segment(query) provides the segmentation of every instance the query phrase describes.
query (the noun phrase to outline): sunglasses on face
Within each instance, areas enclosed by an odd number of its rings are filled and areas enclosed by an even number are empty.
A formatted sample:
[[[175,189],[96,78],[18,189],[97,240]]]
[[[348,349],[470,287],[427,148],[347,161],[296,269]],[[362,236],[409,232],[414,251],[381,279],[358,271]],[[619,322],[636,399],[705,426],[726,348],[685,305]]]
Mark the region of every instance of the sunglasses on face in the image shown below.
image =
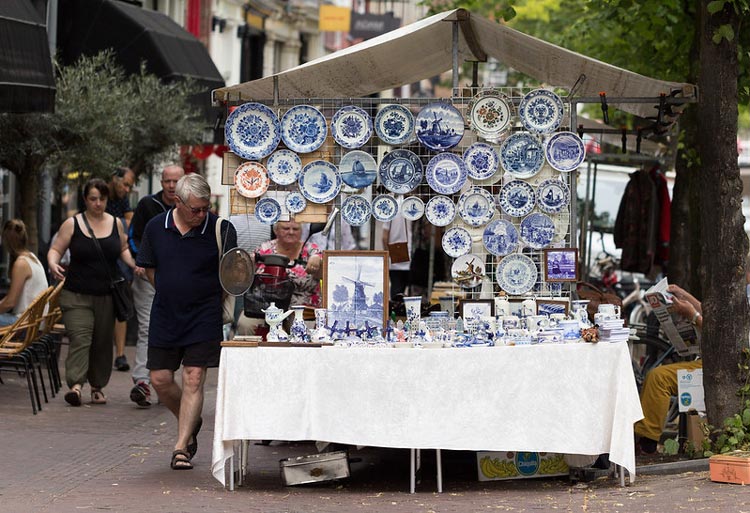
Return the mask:
[[[188,208],[193,215],[197,215],[201,213],[208,213],[210,209],[210,206],[203,207],[199,208],[196,208],[192,207],[185,202],[178,198],[181,203],[187,208]]]

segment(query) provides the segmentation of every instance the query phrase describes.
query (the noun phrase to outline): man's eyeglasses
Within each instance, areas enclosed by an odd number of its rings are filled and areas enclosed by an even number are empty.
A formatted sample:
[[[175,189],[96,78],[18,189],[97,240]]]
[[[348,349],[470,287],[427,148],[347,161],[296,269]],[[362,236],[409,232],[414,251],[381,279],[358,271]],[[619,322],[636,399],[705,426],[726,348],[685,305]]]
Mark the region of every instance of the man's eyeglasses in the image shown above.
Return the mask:
[[[197,215],[201,213],[208,213],[210,210],[210,206],[203,207],[199,208],[196,208],[192,207],[183,201],[178,197],[179,201],[187,208],[189,209],[192,214],[193,215]]]

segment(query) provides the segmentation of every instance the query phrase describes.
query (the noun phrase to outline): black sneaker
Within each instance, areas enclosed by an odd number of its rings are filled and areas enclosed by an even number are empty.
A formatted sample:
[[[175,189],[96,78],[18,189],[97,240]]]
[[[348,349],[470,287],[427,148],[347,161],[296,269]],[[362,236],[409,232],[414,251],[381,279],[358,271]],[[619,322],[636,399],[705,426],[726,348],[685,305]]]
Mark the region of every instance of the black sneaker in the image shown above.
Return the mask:
[[[116,370],[125,372],[129,370],[130,368],[125,355],[121,355],[116,357],[114,363],[114,367]]]
[[[147,408],[151,406],[150,395],[150,388],[148,384],[141,382],[139,382],[131,389],[130,396],[131,401],[135,402],[139,407],[143,408]]]

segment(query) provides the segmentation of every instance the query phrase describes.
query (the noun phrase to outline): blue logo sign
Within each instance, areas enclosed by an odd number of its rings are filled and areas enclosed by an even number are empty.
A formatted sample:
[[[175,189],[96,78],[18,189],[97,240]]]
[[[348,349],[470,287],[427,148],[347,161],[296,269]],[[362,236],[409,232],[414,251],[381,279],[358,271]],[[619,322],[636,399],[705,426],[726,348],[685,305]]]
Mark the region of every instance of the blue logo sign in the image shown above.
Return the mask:
[[[692,397],[690,393],[684,392],[686,393],[681,394],[680,399],[681,404],[684,406],[689,406],[692,402]]]
[[[515,465],[518,471],[521,475],[528,476],[534,475],[538,470],[540,461],[539,460],[539,454],[536,452],[516,452],[514,460]]]

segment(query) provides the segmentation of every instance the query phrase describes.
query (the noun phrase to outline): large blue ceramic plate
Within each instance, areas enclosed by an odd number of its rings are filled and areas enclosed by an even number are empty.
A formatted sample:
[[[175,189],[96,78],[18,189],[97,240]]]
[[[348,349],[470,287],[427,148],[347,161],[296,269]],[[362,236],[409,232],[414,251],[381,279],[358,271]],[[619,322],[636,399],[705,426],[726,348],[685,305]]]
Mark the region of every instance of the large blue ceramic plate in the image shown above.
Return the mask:
[[[527,256],[515,253],[504,257],[498,265],[496,272],[496,279],[501,288],[507,293],[511,295],[522,295],[532,290],[537,281],[538,270],[532,259]]]
[[[225,125],[225,137],[230,148],[237,155],[248,160],[259,160],[271,154],[278,145],[281,134],[281,129],[279,119],[271,109],[264,105],[256,103],[246,103],[238,107],[228,115]]]
[[[463,159],[467,169],[469,177],[475,180],[485,180],[490,178],[496,173],[499,163],[499,156],[493,147],[485,143],[474,143],[463,153]]]
[[[496,256],[503,256],[515,252],[518,246],[518,233],[514,225],[508,221],[503,219],[498,219],[489,223],[486,227],[483,234],[483,242],[486,249],[492,254]]]
[[[564,172],[569,172],[575,170],[582,164],[585,159],[586,152],[584,143],[578,135],[572,132],[559,132],[554,134],[546,141],[545,148],[545,156],[550,166],[559,171]]]
[[[293,151],[300,153],[308,153],[317,150],[325,141],[327,134],[327,126],[325,118],[321,112],[314,107],[306,105],[298,105],[290,109],[282,116],[281,123],[281,138],[286,146]]]
[[[445,196],[435,196],[429,200],[425,208],[425,215],[430,223],[436,226],[445,226],[451,223],[455,217],[456,211],[455,205],[451,199]]]
[[[568,206],[570,194],[568,186],[562,180],[551,178],[540,183],[536,191],[537,200],[537,204],[540,210],[546,213],[559,213]]]
[[[533,210],[536,200],[535,193],[533,187],[526,182],[521,180],[513,180],[502,187],[498,195],[498,203],[501,209],[507,214],[514,217],[522,217],[528,214]]]
[[[517,132],[508,137],[502,144],[500,148],[500,162],[502,167],[516,178],[523,179],[532,177],[540,171],[544,163],[544,153],[542,145],[539,139],[535,136],[526,132]]]
[[[550,245],[555,237],[555,224],[551,218],[545,214],[539,213],[532,213],[523,219],[520,226],[520,233],[521,241],[527,246],[533,249],[541,249]]]
[[[554,132],[560,125],[562,121],[564,113],[563,103],[559,96],[551,91],[543,89],[539,89],[529,92],[524,96],[519,104],[518,112],[522,124],[526,130],[542,134],[548,134]]]
[[[421,218],[424,214],[425,206],[422,200],[416,196],[411,196],[406,198],[402,201],[401,208],[402,215],[406,220],[415,221]]]
[[[495,212],[495,207],[494,200],[490,192],[480,187],[473,187],[460,195],[457,206],[459,215],[464,222],[471,226],[482,226],[491,220]]]
[[[339,169],[344,183],[353,188],[357,189],[361,189],[370,185],[374,182],[377,174],[377,165],[374,158],[368,153],[360,150],[354,150],[343,155],[339,164]]]
[[[373,217],[377,220],[383,222],[391,221],[395,217],[398,212],[398,203],[395,197],[385,194],[376,197],[372,203]]]
[[[278,221],[282,214],[281,206],[276,199],[269,197],[259,199],[255,206],[255,215],[259,222],[268,225],[273,225]]]
[[[303,169],[298,182],[300,191],[305,198],[309,201],[320,204],[325,203],[334,199],[341,189],[342,181],[341,177],[335,165],[329,162],[321,160],[316,160],[307,164]]]
[[[405,194],[411,191],[420,184],[423,174],[423,167],[419,157],[414,153],[408,150],[402,149],[395,149],[384,156],[379,165],[379,174],[381,183],[390,191],[399,194]]]
[[[371,207],[369,201],[361,195],[354,195],[346,198],[342,205],[342,219],[352,226],[361,226],[371,217]]]
[[[334,115],[331,121],[331,132],[334,139],[341,146],[348,149],[353,149],[361,147],[370,139],[373,129],[372,120],[369,114],[361,108],[354,106],[345,106],[338,110]]]
[[[459,110],[450,104],[441,102],[430,104],[421,109],[417,116],[415,131],[418,139],[423,146],[435,151],[443,151],[454,147],[459,144],[464,132],[464,122]]]
[[[470,233],[465,229],[461,227],[453,227],[445,232],[442,238],[442,245],[443,249],[447,255],[453,258],[456,258],[469,253],[471,251],[472,243],[472,239]]]
[[[451,153],[440,153],[432,158],[427,165],[426,176],[427,183],[436,193],[449,195],[453,194],[460,190],[466,181],[468,173],[463,161],[459,156]]]
[[[270,155],[266,162],[266,168],[271,180],[280,185],[289,185],[296,182],[302,167],[301,159],[297,154],[289,150],[282,149],[276,151]]]
[[[387,144],[394,145],[403,144],[409,141],[413,133],[415,124],[413,116],[409,109],[401,105],[395,104],[384,106],[378,113],[375,118],[374,129],[380,140]]]

